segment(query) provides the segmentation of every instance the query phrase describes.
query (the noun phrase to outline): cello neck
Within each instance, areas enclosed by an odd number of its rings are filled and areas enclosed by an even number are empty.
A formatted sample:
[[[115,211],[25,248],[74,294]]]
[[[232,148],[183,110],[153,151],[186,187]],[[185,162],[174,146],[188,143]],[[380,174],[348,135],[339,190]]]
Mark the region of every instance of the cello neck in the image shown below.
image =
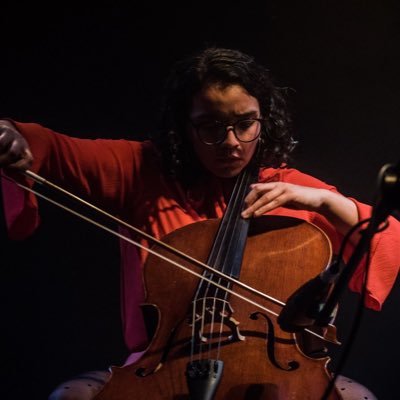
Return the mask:
[[[241,265],[249,226],[249,219],[242,219],[241,214],[245,198],[249,190],[249,186],[258,178],[258,168],[251,165],[243,170],[237,179],[226,210],[222,219],[213,244],[207,263],[222,272],[235,278],[239,278]]]

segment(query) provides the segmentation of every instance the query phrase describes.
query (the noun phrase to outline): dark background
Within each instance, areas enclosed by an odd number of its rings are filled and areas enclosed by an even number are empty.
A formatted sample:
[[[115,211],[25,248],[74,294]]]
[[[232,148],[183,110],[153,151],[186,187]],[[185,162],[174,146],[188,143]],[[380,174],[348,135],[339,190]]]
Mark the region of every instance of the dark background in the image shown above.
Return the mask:
[[[400,95],[400,7],[398,1],[277,1],[249,2],[236,5],[231,2],[190,2],[177,6],[170,2],[126,5],[104,2],[93,8],[60,4],[44,7],[37,4],[6,3],[1,6],[0,39],[0,116],[41,123],[58,131],[81,137],[144,138],[153,128],[162,83],[171,64],[183,55],[207,44],[238,48],[255,56],[257,60],[269,66],[280,85],[292,87],[296,134],[300,142],[296,155],[296,166],[336,186],[345,194],[370,203],[376,191],[377,173],[383,165],[400,161],[399,99]],[[42,204],[43,222],[37,233],[22,243],[8,241],[2,222],[1,237],[2,348],[3,382],[0,389],[2,399],[44,399],[55,385],[77,373],[120,363],[126,355],[120,326],[119,303],[119,263],[117,241],[49,205]],[[399,315],[400,294],[397,283],[380,313],[366,310],[361,327],[346,364],[343,373],[365,384],[381,399],[398,399]],[[345,341],[359,296],[345,292],[337,321],[339,338]],[[333,366],[341,353],[336,349],[333,353]]]

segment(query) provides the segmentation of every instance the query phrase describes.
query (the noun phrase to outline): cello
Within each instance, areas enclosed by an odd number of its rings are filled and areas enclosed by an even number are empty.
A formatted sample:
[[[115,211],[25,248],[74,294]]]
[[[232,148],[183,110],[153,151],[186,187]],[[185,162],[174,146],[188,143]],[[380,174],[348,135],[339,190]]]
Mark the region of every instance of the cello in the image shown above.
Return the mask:
[[[238,178],[226,211],[222,219],[212,219],[187,225],[166,235],[162,240],[167,245],[209,266],[200,276],[198,266],[169,252],[167,248],[154,245],[152,251],[163,256],[162,260],[150,252],[144,267],[143,275],[146,298],[142,306],[150,338],[148,346],[139,360],[129,365],[111,367],[111,378],[96,396],[94,400],[161,399],[223,400],[234,399],[268,400],[299,399],[319,400],[330,381],[330,374],[327,368],[329,357],[325,354],[315,357],[310,356],[302,346],[304,333],[289,333],[282,330],[275,320],[283,303],[277,302],[266,308],[259,304],[258,293],[268,293],[271,299],[286,299],[301,285],[329,265],[332,253],[329,239],[319,228],[307,222],[291,217],[265,216],[250,220],[239,217],[248,186],[255,178],[257,171],[247,167]],[[329,395],[329,400],[342,399],[335,388]],[[180,263],[187,271],[198,271],[191,274],[176,268],[173,263]]]

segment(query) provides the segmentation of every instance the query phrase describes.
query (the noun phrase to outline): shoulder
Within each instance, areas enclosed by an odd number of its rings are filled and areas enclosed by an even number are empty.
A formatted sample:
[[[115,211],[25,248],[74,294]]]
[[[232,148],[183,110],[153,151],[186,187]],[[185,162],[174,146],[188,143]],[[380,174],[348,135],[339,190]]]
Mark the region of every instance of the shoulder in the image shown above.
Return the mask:
[[[120,160],[125,160],[129,163],[133,163],[136,170],[141,172],[152,171],[157,174],[160,174],[161,164],[161,159],[158,150],[150,140],[139,141],[122,139],[116,140],[99,139],[101,144],[109,149],[116,158]]]
[[[134,153],[141,154],[145,157],[157,157],[159,156],[158,152],[156,148],[150,140],[138,141],[134,140],[120,139],[97,139],[95,140],[106,145],[124,148],[129,149]]]

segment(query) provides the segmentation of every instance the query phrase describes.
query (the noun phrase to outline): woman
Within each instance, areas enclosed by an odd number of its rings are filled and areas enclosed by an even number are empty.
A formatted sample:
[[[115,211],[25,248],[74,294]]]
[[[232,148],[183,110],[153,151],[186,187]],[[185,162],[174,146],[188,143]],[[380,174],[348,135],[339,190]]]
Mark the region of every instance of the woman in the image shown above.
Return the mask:
[[[370,217],[371,207],[354,199],[343,196],[332,186],[289,167],[289,155],[296,143],[292,136],[290,119],[283,90],[275,86],[267,69],[255,62],[253,58],[234,49],[208,48],[177,63],[166,82],[158,134],[150,140],[141,142],[121,140],[87,140],[59,134],[37,124],[29,124],[3,119],[0,124],[0,165],[4,167],[4,173],[19,181],[27,181],[14,171],[29,169],[70,190],[157,238],[161,237],[187,224],[222,216],[238,175],[249,165],[256,165],[259,170],[257,182],[251,185],[242,214],[243,219],[267,214],[295,217],[315,224],[327,234],[332,244],[333,250],[336,254],[344,236],[358,221]],[[148,341],[139,304],[145,296],[139,275],[147,254],[121,241],[121,257],[123,276],[122,294],[123,326],[126,344],[132,355],[128,357],[127,364],[134,362],[146,348]],[[398,248],[400,227],[398,222],[391,218],[389,227],[374,237],[365,306],[379,311],[397,276],[400,256],[394,249]],[[13,184],[3,179],[7,223],[11,237],[22,238],[32,233],[38,224],[37,201],[33,195],[19,190]],[[85,394],[81,384],[75,385],[80,397],[70,397],[74,383],[67,385],[69,389],[58,388],[52,398],[93,398],[93,390]],[[364,263],[359,265],[350,282],[350,289],[360,292],[363,284]],[[346,259],[353,250],[350,246],[345,255]]]

